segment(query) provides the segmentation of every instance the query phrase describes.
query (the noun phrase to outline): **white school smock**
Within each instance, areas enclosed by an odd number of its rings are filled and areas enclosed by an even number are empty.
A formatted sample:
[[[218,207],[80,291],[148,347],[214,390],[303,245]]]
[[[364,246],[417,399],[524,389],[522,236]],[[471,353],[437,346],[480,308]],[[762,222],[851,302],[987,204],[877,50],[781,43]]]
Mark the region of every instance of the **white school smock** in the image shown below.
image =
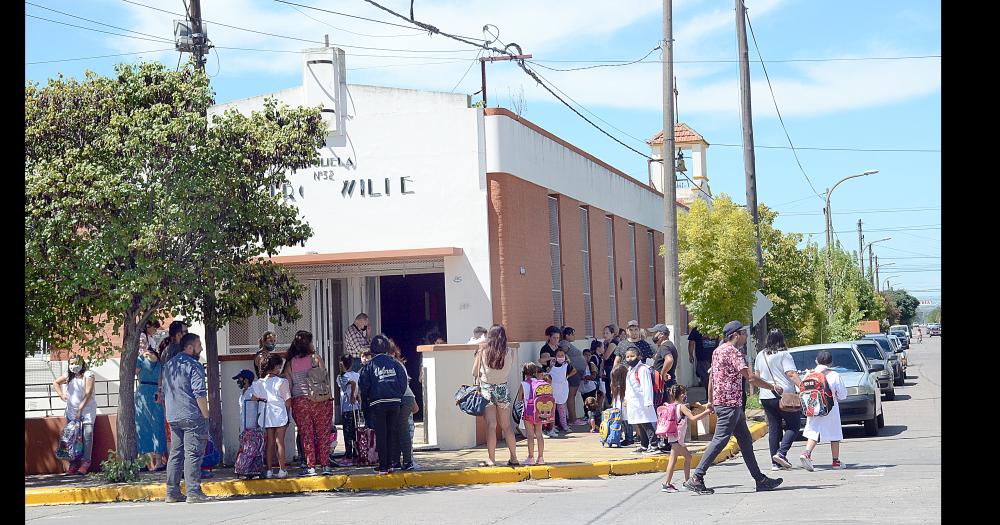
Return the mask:
[[[75,419],[79,410],[81,419],[84,424],[94,424],[97,414],[96,395],[92,395],[85,406],[81,407],[82,401],[85,396],[87,379],[91,379],[95,378],[94,372],[87,370],[80,374],[75,374],[74,378],[66,382],[66,393],[67,397],[65,415],[66,419],[71,421]],[[96,383],[94,387],[96,392]]]
[[[252,387],[253,395],[259,398],[266,398],[266,405],[260,414],[258,423],[260,427],[269,428],[282,427],[288,423],[288,412],[285,405],[285,401],[291,398],[289,382],[285,378],[274,376],[269,376],[255,381]]]
[[[566,404],[569,394],[569,385],[566,376],[568,369],[568,363],[563,363],[563,366],[551,366],[548,372],[552,378],[553,396],[556,404]]]
[[[656,423],[657,417],[653,399],[653,389],[651,373],[651,367],[641,362],[634,368],[629,369],[626,375],[626,383],[625,396],[628,422],[632,424],[645,423]]]
[[[829,370],[826,374],[826,380],[833,394],[834,406],[830,413],[825,416],[807,417],[806,424],[803,432],[804,438],[827,442],[834,441],[841,441],[843,438],[838,400],[846,399],[847,395],[846,389],[838,373],[830,370],[825,365],[818,365],[815,370],[818,371]]]

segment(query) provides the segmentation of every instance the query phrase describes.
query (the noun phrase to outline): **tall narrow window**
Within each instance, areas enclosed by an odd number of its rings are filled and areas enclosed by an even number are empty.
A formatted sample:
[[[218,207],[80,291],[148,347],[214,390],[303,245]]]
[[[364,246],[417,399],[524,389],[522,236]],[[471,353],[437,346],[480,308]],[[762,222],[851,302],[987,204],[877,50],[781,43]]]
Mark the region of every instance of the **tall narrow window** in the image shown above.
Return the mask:
[[[583,275],[583,290],[584,324],[585,336],[590,337],[594,336],[592,301],[590,258],[589,233],[589,215],[587,207],[579,207],[580,213],[581,249]]]
[[[606,229],[609,287],[610,317],[610,323],[617,325],[619,324],[617,316],[616,285],[614,251],[614,241],[613,218],[610,216],[606,216]]]
[[[563,311],[561,273],[560,242],[559,237],[559,219],[558,200],[556,196],[549,195],[548,199],[549,215],[549,238],[551,265],[552,287],[553,324],[557,326],[563,326]]]
[[[657,321],[657,294],[655,266],[658,261],[657,254],[658,250],[655,244],[655,236],[652,230],[647,230],[649,250],[649,283],[650,303],[653,319],[651,322],[655,324]]]
[[[629,244],[629,265],[631,284],[631,319],[638,319],[637,277],[636,264],[635,229],[635,225],[630,223],[627,228]]]

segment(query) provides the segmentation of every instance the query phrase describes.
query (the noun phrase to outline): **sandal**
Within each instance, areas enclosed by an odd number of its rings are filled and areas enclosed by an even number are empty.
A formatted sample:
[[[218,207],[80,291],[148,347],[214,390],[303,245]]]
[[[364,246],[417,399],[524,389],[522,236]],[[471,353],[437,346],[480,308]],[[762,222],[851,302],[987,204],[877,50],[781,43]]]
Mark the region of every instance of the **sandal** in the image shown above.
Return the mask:
[[[520,466],[520,463],[516,461],[512,460],[510,460],[507,462],[507,466],[513,467],[517,467]]]
[[[488,461],[480,461],[478,465],[480,467],[494,467],[496,466],[494,462],[490,461],[486,460]]]

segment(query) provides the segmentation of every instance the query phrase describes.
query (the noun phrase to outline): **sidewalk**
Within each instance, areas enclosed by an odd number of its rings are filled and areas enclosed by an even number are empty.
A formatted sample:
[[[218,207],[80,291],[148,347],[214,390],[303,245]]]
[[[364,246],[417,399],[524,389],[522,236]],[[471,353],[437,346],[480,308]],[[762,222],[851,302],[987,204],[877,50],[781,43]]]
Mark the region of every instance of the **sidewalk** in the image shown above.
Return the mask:
[[[213,478],[203,479],[202,488],[208,496],[258,495],[337,490],[372,490],[523,481],[527,479],[579,478],[664,471],[669,455],[640,455],[632,452],[633,448],[606,448],[601,446],[597,434],[587,432],[587,427],[573,427],[577,431],[558,438],[545,439],[545,466],[505,467],[509,453],[501,440],[497,445],[496,467],[479,467],[479,462],[487,459],[486,448],[482,447],[452,451],[414,451],[414,460],[421,470],[379,476],[372,473],[372,467],[339,467],[332,476],[290,477],[285,479],[241,480],[234,475],[232,468],[215,469]],[[166,472],[141,472],[139,482],[112,484],[104,483],[98,475],[70,476],[58,474],[25,476],[25,505],[44,505],[94,503],[121,501],[162,500],[165,496]],[[756,409],[747,412],[755,441],[766,433],[766,424],[753,421],[763,413]],[[707,444],[707,436],[701,441],[691,441],[688,448],[694,454],[693,461],[697,462]],[[739,452],[734,439],[715,462],[723,461]],[[518,459],[523,462],[527,456],[527,441],[522,439],[517,442]],[[290,467],[289,476],[296,476],[300,470]],[[676,468],[682,468],[682,459]]]

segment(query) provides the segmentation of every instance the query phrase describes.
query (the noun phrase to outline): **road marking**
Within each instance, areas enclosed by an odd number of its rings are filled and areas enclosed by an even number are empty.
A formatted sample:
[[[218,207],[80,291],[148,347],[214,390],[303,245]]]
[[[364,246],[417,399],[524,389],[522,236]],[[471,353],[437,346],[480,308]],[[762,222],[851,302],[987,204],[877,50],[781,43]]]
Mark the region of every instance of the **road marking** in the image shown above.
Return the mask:
[[[884,476],[887,467],[878,467],[867,473],[861,473],[855,475],[858,477],[880,477]]]

